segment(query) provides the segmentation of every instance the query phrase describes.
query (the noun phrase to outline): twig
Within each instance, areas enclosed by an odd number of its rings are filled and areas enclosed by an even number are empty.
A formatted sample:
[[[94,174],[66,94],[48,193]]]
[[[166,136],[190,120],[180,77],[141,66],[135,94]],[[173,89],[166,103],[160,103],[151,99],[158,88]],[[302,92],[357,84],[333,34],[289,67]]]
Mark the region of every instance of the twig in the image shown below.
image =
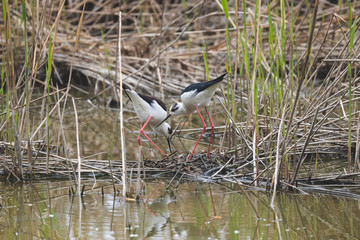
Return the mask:
[[[80,189],[81,183],[81,165],[80,148],[79,136],[78,123],[78,118],[75,101],[73,97],[72,100],[74,110],[75,118],[76,134],[77,148],[78,166],[78,185],[77,187],[78,191],[78,195],[82,194],[81,193]]]

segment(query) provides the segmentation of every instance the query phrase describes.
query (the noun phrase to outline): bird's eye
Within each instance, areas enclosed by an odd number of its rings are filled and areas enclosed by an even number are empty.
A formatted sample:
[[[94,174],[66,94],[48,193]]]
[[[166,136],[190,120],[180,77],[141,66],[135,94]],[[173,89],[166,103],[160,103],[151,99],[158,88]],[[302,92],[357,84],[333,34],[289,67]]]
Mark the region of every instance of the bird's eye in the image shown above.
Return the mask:
[[[179,105],[175,104],[171,107],[171,112],[175,112],[178,108],[178,106]]]

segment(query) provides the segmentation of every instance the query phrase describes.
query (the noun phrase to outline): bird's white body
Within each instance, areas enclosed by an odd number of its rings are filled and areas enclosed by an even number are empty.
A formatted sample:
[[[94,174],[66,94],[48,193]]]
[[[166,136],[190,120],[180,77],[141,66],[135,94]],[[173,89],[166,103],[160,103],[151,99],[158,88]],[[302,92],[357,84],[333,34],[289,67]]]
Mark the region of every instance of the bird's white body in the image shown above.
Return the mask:
[[[137,115],[141,122],[146,122],[151,115],[151,118],[148,124],[152,127],[153,130],[157,132],[161,135],[167,137],[172,133],[169,133],[169,129],[172,129],[168,123],[164,122],[160,124],[163,119],[167,116],[167,113],[158,102],[158,101],[150,99],[150,103],[144,100],[144,95],[139,95],[136,91],[129,89],[125,89],[130,98],[133,103],[134,109]]]
[[[207,107],[209,106],[212,98],[217,88],[220,84],[222,82],[218,82],[218,83],[212,85],[205,90],[198,93],[196,89],[190,91],[184,92],[181,96],[182,103],[178,103],[179,105],[183,105],[184,110],[182,110],[176,111],[171,114],[176,115],[181,115],[193,113],[195,111],[196,111],[195,105],[197,105],[199,109],[200,108]]]
[[[211,142],[214,129],[214,126],[207,108],[210,104],[212,98],[217,88],[220,84],[226,74],[226,73],[211,81],[196,83],[190,85],[183,90],[181,94],[181,98],[182,102],[178,102],[174,104],[170,107],[170,112],[168,116],[163,120],[159,126],[168,118],[173,115],[185,115],[193,113],[196,109],[200,117],[203,124],[203,130],[195,145],[193,150],[188,160],[189,161],[192,157],[202,135],[206,129],[206,125],[202,116],[199,109],[200,108],[204,107],[209,118],[211,125],[211,132],[208,150],[207,156],[209,156]]]

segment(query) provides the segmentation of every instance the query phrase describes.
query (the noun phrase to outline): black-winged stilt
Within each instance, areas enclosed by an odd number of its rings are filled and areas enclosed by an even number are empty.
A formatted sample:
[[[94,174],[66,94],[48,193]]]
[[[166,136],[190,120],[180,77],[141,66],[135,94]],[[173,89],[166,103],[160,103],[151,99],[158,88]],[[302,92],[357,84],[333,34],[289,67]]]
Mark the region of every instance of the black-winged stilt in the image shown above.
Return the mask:
[[[123,84],[123,88],[125,92],[129,98],[132,102],[136,113],[142,124],[142,125],[137,139],[140,147],[141,145],[140,137],[142,133],[165,157],[167,155],[145,134],[144,130],[147,125],[150,125],[154,131],[166,137],[169,147],[171,153],[170,137],[173,131],[169,124],[163,121],[167,114],[166,107],[164,103],[160,100],[151,96],[141,94],[131,89],[125,84]]]
[[[204,82],[191,84],[183,90],[181,94],[181,98],[182,102],[178,102],[174,104],[170,107],[170,113],[160,124],[167,120],[170,116],[175,115],[185,115],[193,113],[196,109],[200,117],[203,124],[203,129],[200,136],[197,141],[191,154],[188,161],[190,161],[199,142],[203,134],[206,129],[206,125],[204,120],[200,112],[199,108],[204,106],[208,116],[211,124],[211,132],[209,144],[208,149],[207,156],[209,156],[210,148],[214,127],[213,123],[207,108],[208,107],[216,89],[220,84],[224,77],[228,73],[225,73],[217,78],[211,81]]]

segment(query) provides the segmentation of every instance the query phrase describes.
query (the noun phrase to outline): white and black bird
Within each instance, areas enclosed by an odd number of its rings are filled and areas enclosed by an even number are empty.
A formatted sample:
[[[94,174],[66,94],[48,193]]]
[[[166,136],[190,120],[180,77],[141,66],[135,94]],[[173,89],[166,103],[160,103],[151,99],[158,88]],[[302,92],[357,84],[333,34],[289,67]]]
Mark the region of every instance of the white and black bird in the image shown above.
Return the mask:
[[[210,104],[212,98],[217,88],[220,84],[224,77],[228,73],[225,73],[217,78],[211,81],[204,82],[191,84],[183,90],[181,94],[181,98],[182,102],[178,102],[174,104],[170,107],[170,112],[168,116],[161,122],[161,124],[167,120],[170,116],[175,115],[187,115],[197,111],[200,117],[203,124],[203,129],[201,134],[197,141],[191,154],[188,161],[190,161],[199,142],[203,134],[206,129],[206,125],[204,120],[200,112],[199,108],[204,107],[206,111],[210,121],[211,125],[211,131],[210,140],[208,148],[207,156],[209,156],[210,148],[214,127],[213,123],[207,108]]]
[[[138,137],[139,146],[141,146],[140,136],[143,134],[165,157],[166,155],[145,133],[144,130],[147,125],[151,125],[152,129],[161,135],[166,137],[169,147],[169,151],[171,152],[170,138],[173,132],[171,127],[167,122],[163,121],[167,114],[166,106],[162,101],[154,97],[138,93],[134,90],[130,89],[126,84],[123,84],[123,88],[125,92],[129,98],[132,102],[136,113],[142,124]]]

